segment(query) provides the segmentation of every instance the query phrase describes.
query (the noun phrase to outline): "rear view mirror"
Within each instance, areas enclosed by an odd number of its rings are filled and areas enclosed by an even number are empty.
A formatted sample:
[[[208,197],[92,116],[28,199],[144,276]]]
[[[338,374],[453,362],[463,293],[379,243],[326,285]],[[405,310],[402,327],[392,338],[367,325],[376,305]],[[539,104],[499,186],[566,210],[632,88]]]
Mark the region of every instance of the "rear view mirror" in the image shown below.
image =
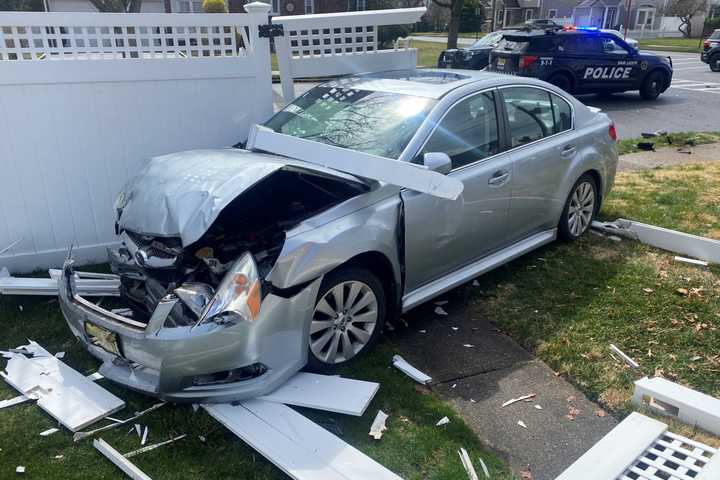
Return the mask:
[[[423,159],[423,163],[429,170],[437,172],[442,174],[446,174],[450,172],[452,168],[452,162],[450,158],[446,153],[440,152],[430,152],[424,154]]]

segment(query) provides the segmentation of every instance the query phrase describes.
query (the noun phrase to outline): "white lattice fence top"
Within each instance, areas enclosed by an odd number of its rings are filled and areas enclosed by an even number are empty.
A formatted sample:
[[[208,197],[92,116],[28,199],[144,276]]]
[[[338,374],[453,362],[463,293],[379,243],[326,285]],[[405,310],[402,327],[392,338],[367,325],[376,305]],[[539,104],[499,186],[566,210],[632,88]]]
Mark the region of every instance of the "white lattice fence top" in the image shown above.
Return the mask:
[[[184,14],[59,14],[43,13],[39,14],[0,14],[0,60],[13,61],[36,61],[60,59],[69,60],[177,58],[246,56],[250,44],[246,30],[248,24],[247,15],[229,14],[188,15]]]
[[[709,446],[670,432],[665,432],[653,442],[640,458],[635,461],[633,465],[620,476],[617,480],[692,480],[698,477],[717,450]]]
[[[410,8],[369,11],[349,12],[338,14],[325,14],[273,17],[273,23],[282,23],[289,45],[290,52],[293,58],[304,58],[309,57],[372,53],[377,51],[378,39],[378,30],[381,26],[413,23],[419,20],[421,15],[425,12],[425,8]]]

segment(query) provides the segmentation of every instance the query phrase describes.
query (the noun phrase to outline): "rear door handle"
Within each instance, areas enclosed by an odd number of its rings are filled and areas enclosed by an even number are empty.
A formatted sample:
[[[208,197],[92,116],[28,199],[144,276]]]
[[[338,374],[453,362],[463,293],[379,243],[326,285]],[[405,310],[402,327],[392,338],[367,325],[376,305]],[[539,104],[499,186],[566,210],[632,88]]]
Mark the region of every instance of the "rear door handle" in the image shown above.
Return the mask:
[[[566,145],[563,149],[561,153],[562,157],[568,157],[572,156],[576,153],[577,149],[575,145]]]
[[[494,173],[488,180],[488,184],[492,186],[500,186],[506,183],[510,177],[510,173],[506,170],[499,170]]]

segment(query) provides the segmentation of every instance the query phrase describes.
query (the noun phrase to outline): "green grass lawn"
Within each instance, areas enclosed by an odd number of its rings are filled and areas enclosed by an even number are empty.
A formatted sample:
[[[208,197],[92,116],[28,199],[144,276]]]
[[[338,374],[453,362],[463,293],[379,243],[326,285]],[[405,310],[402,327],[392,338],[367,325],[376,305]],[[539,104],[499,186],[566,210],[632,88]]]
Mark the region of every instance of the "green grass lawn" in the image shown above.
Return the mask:
[[[639,40],[641,49],[670,51],[685,52],[700,53],[702,50],[702,39],[686,38],[657,38],[653,39],[643,39]]]
[[[621,417],[630,411],[630,399],[637,374],[608,355],[608,344],[614,343],[640,363],[644,374],[662,376],[715,396],[720,396],[720,283],[718,266],[704,269],[674,262],[674,254],[625,240],[619,243],[591,234],[574,243],[555,243],[480,278],[482,294],[473,298],[473,308],[481,315],[493,322],[608,410]],[[703,164],[618,174],[615,188],[602,209],[601,216],[606,219],[627,218],[720,239],[720,164]],[[718,439],[697,434],[700,439],[715,445],[720,445]]]
[[[447,32],[414,32],[410,34],[413,36],[424,36],[443,37],[447,37]],[[481,32],[477,34],[473,32],[461,32],[458,34],[458,38],[465,38],[472,39],[481,38],[487,33]]]
[[[411,380],[390,366],[393,353],[383,344],[371,355],[343,374],[349,377],[380,382],[382,387],[362,418],[305,410],[301,412],[403,477],[409,479],[460,479],[466,477],[457,453],[459,447],[466,447],[476,465],[478,456],[482,457],[497,479],[512,479],[503,462],[483,447],[469,428],[443,403],[431,394],[420,393]],[[179,406],[168,405],[138,420],[140,424],[149,426],[149,444],[185,433],[189,436],[178,442],[135,457],[131,460],[154,479],[209,479],[232,478],[247,480],[265,480],[286,478],[280,471],[200,409],[196,414],[189,405]],[[24,479],[123,479],[121,472],[93,448],[91,439],[73,443],[71,433],[64,429],[48,437],[40,437],[39,433],[56,425],[55,421],[32,402],[0,410],[0,478],[14,478],[16,465],[25,465],[27,469]],[[96,371],[98,364],[72,337],[60,314],[56,300],[42,297],[0,297],[1,350],[25,344],[27,338],[35,340],[52,352],[66,351],[65,362],[84,374]],[[104,379],[100,384],[127,401],[127,407],[113,416],[124,419],[156,402],[152,399],[128,391]],[[139,448],[138,436],[128,426],[102,433],[101,437],[123,453]],[[367,435],[378,408],[389,414],[388,430],[378,442]],[[12,398],[18,393],[0,379],[0,399]],[[450,425],[440,428],[434,425],[443,415],[452,418]]]
[[[440,43],[411,40],[410,44],[411,48],[415,48],[418,50],[417,57],[417,67],[437,67],[437,62],[441,52],[446,49],[445,44]]]

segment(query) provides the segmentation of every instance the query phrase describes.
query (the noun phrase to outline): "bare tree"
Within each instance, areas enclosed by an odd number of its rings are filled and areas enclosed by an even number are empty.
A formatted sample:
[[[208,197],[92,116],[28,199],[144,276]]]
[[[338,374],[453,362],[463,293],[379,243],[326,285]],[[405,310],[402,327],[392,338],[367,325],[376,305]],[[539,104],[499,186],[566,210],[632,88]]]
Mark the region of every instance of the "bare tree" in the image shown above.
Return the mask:
[[[457,41],[460,23],[460,19],[465,0],[431,0],[437,5],[449,10],[450,14],[450,17],[448,29],[447,49],[452,49],[457,48]]]
[[[92,5],[100,12],[113,12],[136,13],[140,12],[142,4],[142,0],[89,0]]]
[[[706,13],[708,8],[708,0],[671,0],[663,14],[670,16],[675,16],[679,18],[681,22],[677,29],[686,37],[690,38],[692,34],[692,21],[695,16]]]

